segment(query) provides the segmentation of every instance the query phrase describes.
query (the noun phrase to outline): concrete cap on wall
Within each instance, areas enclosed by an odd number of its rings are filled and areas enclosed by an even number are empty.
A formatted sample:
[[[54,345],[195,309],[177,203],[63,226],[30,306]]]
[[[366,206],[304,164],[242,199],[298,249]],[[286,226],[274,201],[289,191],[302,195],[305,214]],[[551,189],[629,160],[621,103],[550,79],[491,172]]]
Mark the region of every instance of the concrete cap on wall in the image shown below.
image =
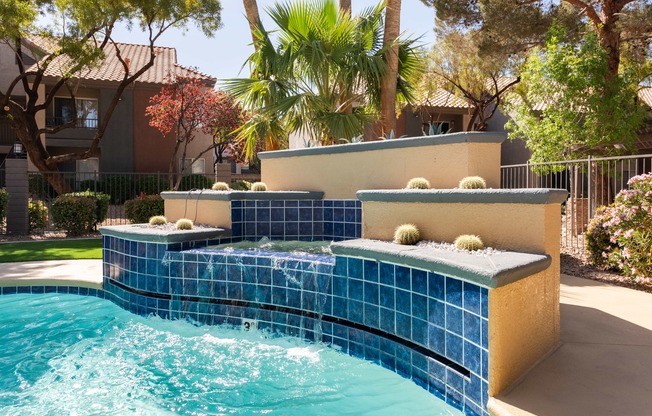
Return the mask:
[[[331,247],[333,254],[346,256],[357,257],[397,264],[425,270],[471,282],[487,288],[498,288],[535,274],[548,268],[552,261],[550,256],[542,254],[534,254],[509,251],[500,251],[489,254],[481,254],[463,251],[439,249],[430,247],[411,246],[401,245],[384,241],[361,239],[332,242]]]
[[[531,189],[431,189],[427,190],[405,189],[379,190],[361,190],[356,193],[357,198],[364,202],[406,202],[429,203],[476,203],[530,204],[560,204],[568,198],[568,192],[564,189],[533,188]]]
[[[213,200],[222,201],[245,200],[321,200],[325,193],[318,191],[225,191],[203,190],[197,190],[195,191],[167,191],[161,193],[161,197],[165,200],[185,199],[192,200]]]
[[[268,159],[290,157],[314,155],[322,155],[359,152],[413,147],[467,143],[501,143],[507,138],[506,133],[498,132],[461,132],[432,136],[425,136],[409,138],[403,138],[388,140],[384,140],[336,145],[322,146],[307,148],[272,151],[258,153],[258,157],[262,160]]]
[[[231,236],[231,231],[227,229],[208,227],[196,227],[191,230],[180,230],[151,226],[147,224],[134,224],[130,225],[106,226],[99,229],[101,235],[116,237],[141,242],[170,243],[175,243],[199,240],[205,240]]]

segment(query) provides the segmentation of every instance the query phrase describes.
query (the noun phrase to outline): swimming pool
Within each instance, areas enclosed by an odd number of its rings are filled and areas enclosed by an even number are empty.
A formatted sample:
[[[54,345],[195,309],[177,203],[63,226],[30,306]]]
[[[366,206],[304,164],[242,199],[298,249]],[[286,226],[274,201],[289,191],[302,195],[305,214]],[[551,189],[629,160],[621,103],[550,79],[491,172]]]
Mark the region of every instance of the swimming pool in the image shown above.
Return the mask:
[[[374,415],[457,415],[461,414],[409,380],[381,367],[315,343],[308,343],[292,337],[271,337],[257,331],[246,332],[223,326],[197,326],[185,321],[172,321],[134,315],[107,301],[97,298],[58,294],[30,295],[17,294],[0,296],[0,338],[3,342],[0,358],[0,408],[3,415],[140,414],[225,414],[248,415],[264,414],[305,415],[329,414]]]

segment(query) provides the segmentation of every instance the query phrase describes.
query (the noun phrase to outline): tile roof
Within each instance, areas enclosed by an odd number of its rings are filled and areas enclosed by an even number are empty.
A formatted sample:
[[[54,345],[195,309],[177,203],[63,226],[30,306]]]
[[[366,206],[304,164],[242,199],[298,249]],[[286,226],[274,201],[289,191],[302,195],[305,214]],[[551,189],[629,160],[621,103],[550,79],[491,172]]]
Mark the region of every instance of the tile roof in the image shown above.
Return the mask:
[[[183,66],[177,63],[176,49],[169,47],[155,46],[154,51],[156,55],[153,66],[138,78],[139,82],[158,84],[167,83],[169,76],[181,76],[195,78],[203,80],[211,86],[215,84],[216,78],[201,72],[195,69]],[[110,43],[105,49],[105,57],[99,64],[90,68],[83,68],[76,77],[87,80],[114,82],[119,82],[125,73],[121,62],[117,59],[116,48]],[[134,70],[141,68],[149,59],[150,50],[148,45],[116,43],[122,57],[129,60],[129,66]],[[58,77],[71,65],[71,59],[63,55],[54,59],[49,65],[44,75]],[[27,40],[46,53],[56,49],[57,45],[56,39],[33,35]]]
[[[465,100],[442,88],[439,88],[426,96],[419,97],[416,105],[421,106],[440,107],[449,108],[466,109],[471,108],[470,104]]]
[[[639,99],[649,107],[652,108],[652,87],[642,87],[642,88],[638,90],[638,95]]]

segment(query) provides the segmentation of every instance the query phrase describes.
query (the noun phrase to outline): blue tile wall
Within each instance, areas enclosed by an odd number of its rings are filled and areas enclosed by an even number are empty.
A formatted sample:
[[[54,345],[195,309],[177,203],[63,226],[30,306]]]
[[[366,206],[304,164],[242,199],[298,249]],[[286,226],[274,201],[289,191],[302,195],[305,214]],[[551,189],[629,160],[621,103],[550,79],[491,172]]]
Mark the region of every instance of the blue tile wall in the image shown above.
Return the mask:
[[[136,314],[154,314],[171,319],[186,319],[203,324],[241,325],[243,318],[256,319],[261,330],[300,336],[335,346],[347,353],[382,365],[409,378],[467,414],[486,415],[488,368],[488,290],[471,283],[426,271],[374,260],[339,256],[307,255],[302,256],[265,252],[211,250],[200,247],[221,242],[212,241],[199,244],[164,244],[131,242],[105,236],[104,263],[105,297]],[[270,218],[286,218],[288,201],[282,201],[284,212],[270,210],[281,208],[279,204],[269,204]],[[297,201],[296,214],[300,217],[300,205]]]
[[[273,239],[314,241],[315,240],[332,240],[337,241],[361,237],[361,202],[356,200],[245,200],[243,201],[231,201],[232,235],[237,238],[248,240],[258,240],[264,237]]]

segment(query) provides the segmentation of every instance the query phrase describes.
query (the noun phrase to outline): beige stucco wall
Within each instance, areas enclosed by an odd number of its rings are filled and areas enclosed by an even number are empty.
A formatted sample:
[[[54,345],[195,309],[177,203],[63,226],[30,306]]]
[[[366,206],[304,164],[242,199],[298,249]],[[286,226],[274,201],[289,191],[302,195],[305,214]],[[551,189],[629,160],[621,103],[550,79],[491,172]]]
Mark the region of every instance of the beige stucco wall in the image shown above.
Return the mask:
[[[404,223],[415,223],[421,231],[422,239],[452,242],[459,234],[478,234],[488,247],[525,252],[545,253],[551,256],[553,264],[546,270],[514,283],[489,291],[489,395],[496,395],[516,381],[541,358],[559,343],[559,241],[561,217],[559,204],[484,204],[363,202],[362,238],[392,240],[395,227]]]
[[[486,179],[488,188],[500,188],[500,143],[481,143],[473,142],[413,147],[357,152],[271,158],[262,160],[262,180],[272,190],[322,191],[325,199],[354,199],[357,190],[384,189],[402,189],[410,179],[416,177],[424,177],[429,180],[433,188],[455,188],[464,176],[478,175]]]
[[[222,228],[232,228],[231,216],[230,201],[209,200],[175,199],[165,199],[164,204],[164,212],[168,221],[175,222],[181,218],[187,218],[192,220],[196,224],[209,225]]]

